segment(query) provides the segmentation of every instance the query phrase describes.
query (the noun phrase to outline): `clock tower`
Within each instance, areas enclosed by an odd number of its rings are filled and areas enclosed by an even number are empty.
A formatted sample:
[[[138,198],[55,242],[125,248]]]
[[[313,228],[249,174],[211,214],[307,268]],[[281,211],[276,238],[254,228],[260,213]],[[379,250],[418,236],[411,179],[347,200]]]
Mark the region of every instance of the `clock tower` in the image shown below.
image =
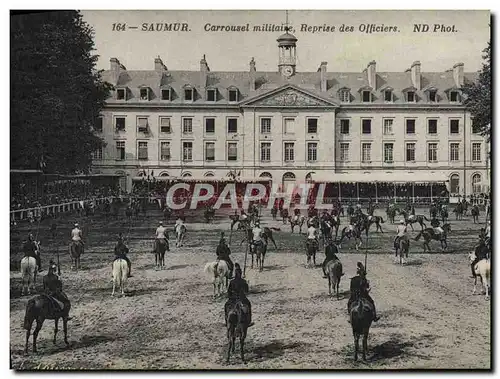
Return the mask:
[[[285,34],[282,35],[277,39],[279,51],[279,56],[278,69],[282,76],[288,78],[294,75],[296,71],[296,46],[297,38],[288,32],[291,28],[287,25],[285,28]]]

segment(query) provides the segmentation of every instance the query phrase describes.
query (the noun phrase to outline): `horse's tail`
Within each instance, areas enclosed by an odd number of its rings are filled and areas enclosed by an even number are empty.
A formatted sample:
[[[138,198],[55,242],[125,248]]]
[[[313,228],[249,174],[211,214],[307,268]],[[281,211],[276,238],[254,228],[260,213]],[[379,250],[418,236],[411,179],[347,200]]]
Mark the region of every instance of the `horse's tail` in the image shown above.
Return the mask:
[[[420,231],[416,237],[413,239],[416,241],[418,241],[422,235],[422,231]]]
[[[24,320],[23,327],[26,330],[30,330],[31,328],[34,317],[35,309],[34,311],[35,305],[35,299],[31,298],[28,302],[26,308]]]
[[[228,315],[228,321],[227,319],[228,326],[233,326],[233,327],[237,325],[238,321],[238,315],[237,313],[234,309],[230,311]]]
[[[421,216],[423,217],[425,221],[432,221],[429,219],[424,215]]]
[[[213,262],[210,262],[206,264],[204,268],[204,272],[208,274],[212,274],[214,271]]]
[[[379,222],[384,223],[385,222],[383,218],[380,216],[379,216],[381,221]]]

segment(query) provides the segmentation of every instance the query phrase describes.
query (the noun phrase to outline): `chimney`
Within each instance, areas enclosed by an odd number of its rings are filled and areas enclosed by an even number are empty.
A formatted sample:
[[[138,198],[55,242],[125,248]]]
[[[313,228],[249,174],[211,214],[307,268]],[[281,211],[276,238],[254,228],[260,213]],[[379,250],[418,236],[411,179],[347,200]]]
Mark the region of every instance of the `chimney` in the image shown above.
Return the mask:
[[[376,90],[376,63],[374,60],[370,62],[367,67],[367,72],[368,82],[369,86],[373,88],[373,90]]]
[[[210,71],[209,67],[207,63],[205,53],[200,61],[200,70],[201,74],[200,79],[200,86],[203,92],[204,92],[206,86],[208,73]]]
[[[155,71],[159,72],[166,71],[167,71],[167,69],[160,57],[159,55],[156,59],[155,57],[154,63]]]
[[[453,66],[453,77],[455,84],[459,88],[463,86],[464,82],[464,63],[458,63]]]
[[[422,89],[421,88],[421,65],[420,61],[415,61],[411,66],[411,78],[413,86],[418,90]]]
[[[126,70],[126,68],[121,64],[117,58],[111,58],[110,61],[110,70],[112,73],[113,80],[115,85],[117,84],[120,73],[122,70]]]
[[[254,58],[253,56],[250,62],[250,69],[249,73],[250,79],[250,91],[255,91],[256,89],[255,85],[256,77],[256,67]]]
[[[327,79],[326,75],[327,69],[327,62],[321,62],[318,72],[320,72],[320,91],[322,92],[326,92],[327,90]]]

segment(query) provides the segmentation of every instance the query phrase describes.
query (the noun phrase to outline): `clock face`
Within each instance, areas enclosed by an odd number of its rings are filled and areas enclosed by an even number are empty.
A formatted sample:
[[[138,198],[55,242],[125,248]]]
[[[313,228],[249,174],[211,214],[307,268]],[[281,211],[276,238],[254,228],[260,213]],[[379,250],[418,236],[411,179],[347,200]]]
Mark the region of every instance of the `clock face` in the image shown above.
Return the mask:
[[[288,77],[292,75],[293,74],[293,70],[292,67],[288,66],[287,66],[283,68],[283,74]]]

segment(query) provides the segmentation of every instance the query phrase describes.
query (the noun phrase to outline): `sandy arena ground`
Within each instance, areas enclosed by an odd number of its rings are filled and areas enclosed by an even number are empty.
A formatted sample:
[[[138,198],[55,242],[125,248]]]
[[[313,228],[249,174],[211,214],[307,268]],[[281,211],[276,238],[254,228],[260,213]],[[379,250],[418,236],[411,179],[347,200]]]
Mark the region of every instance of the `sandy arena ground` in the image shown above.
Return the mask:
[[[346,311],[350,277],[355,276],[356,261],[364,261],[365,245],[357,254],[352,242],[343,243],[340,256],[346,274],[341,281],[341,300],[328,296],[327,280],[322,278],[321,268],[305,268],[305,237],[289,233],[291,228],[271,219],[266,210],[263,225],[280,227],[282,231],[274,232],[279,251],[268,249],[263,273],[247,268],[255,325],[249,329],[245,347],[247,364],[242,364],[237,350],[229,365],[224,364],[227,341],[223,317],[224,299],[214,300],[212,282],[203,272],[204,264],[215,259],[215,248],[222,229],[229,235],[229,219],[219,211],[214,224],[205,224],[199,216],[189,216],[185,247],[172,249],[166,256],[167,270],[154,271],[154,257],[151,253],[152,239],[160,214],[156,210],[134,221],[130,231],[130,255],[134,277],[128,280],[128,296],[111,298],[111,266],[113,246],[119,231],[128,232],[124,219],[107,221],[100,215],[89,217],[63,217],[58,220],[58,238],[53,242],[49,236],[50,221],[40,223],[40,234],[44,269],[59,248],[65,290],[72,302],[72,319],[69,323],[69,349],[64,344],[61,323],[56,346],[52,344],[54,321],[46,321],[38,337],[38,354],[23,354],[25,334],[22,325],[28,296],[20,297],[21,279],[18,271],[21,243],[31,226],[24,224],[11,229],[11,357],[13,369],[240,369],[389,369],[444,368],[491,369],[491,351],[490,302],[480,295],[472,296],[472,281],[466,253],[477,240],[479,228],[484,226],[484,212],[480,218],[482,224],[474,225],[470,217],[456,222],[452,213],[452,230],[449,240],[449,253],[440,253],[438,242],[431,242],[434,253],[422,254],[422,241],[412,242],[409,264],[402,267],[393,263],[391,248],[395,225],[383,224],[384,234],[371,232],[368,244],[368,276],[381,320],[373,324],[370,332],[368,362],[353,362],[353,338]],[[88,250],[82,258],[83,271],[71,272],[67,246],[70,228],[76,218],[83,225]],[[244,264],[244,245],[239,247],[243,232],[234,232],[232,238],[232,261]],[[318,266],[324,258],[322,251],[317,258]],[[36,286],[41,292],[41,277]],[[378,210],[377,214],[385,216],[385,212]]]

